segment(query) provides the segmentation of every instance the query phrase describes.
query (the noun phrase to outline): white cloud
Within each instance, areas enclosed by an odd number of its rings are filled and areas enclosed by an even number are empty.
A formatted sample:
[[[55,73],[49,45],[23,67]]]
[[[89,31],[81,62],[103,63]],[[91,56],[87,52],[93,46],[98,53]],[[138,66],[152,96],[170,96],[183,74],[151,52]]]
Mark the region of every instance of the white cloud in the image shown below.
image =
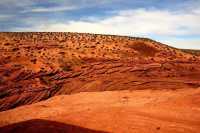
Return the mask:
[[[108,0],[110,1],[106,0],[63,0],[65,1],[61,0],[56,0],[58,1],[50,1],[52,2],[47,1],[47,3],[51,3],[51,2],[55,4],[57,6],[49,7],[30,7],[25,9],[20,12],[23,13],[33,13],[50,12],[59,12],[73,10],[89,7],[92,7],[97,5],[99,6],[104,4],[108,4],[108,3],[120,1],[121,0]],[[33,4],[35,2],[32,0]],[[8,0],[10,1],[12,0]],[[35,3],[37,3],[36,1]]]
[[[77,7],[75,6],[60,6],[58,7],[49,7],[51,8],[39,7],[30,9],[22,11],[21,13],[34,12],[32,13],[36,12],[34,13],[39,12],[58,12],[72,10],[77,9]]]
[[[28,6],[34,4],[34,1],[30,0],[19,0],[21,1],[17,0],[0,0],[0,4],[1,6],[14,7],[21,7]]]
[[[200,39],[195,39],[193,40],[189,39],[191,40],[183,39],[178,39],[174,38],[170,39],[170,38],[166,40],[159,40],[163,43],[165,43],[169,45],[173,46],[177,48],[190,49],[200,49]]]
[[[113,34],[126,35],[150,35],[148,34],[161,35],[171,36],[178,35],[200,35],[200,13],[196,12],[197,13],[186,13],[184,12],[180,13],[168,12],[170,11],[154,10],[138,9],[136,10],[130,10],[120,11],[115,15],[108,18],[102,19],[104,20],[99,20],[99,18],[94,19],[94,17],[92,21],[83,21],[87,19],[76,21],[71,21],[65,24],[66,23],[45,23],[45,25],[37,25],[37,21],[33,30],[31,26],[30,30],[52,31],[56,30],[57,31],[67,31],[80,32],[103,33]],[[55,29],[56,25],[63,28],[57,28]],[[42,10],[45,11],[47,10]]]
[[[0,21],[5,21],[15,16],[11,15],[6,15],[0,14]]]
[[[199,10],[195,9],[195,11],[187,12],[175,12],[164,10],[158,10],[154,9],[150,10],[144,9],[137,9],[133,10],[126,10],[117,12],[116,14],[108,18],[101,20],[98,18],[94,18],[94,16],[92,20],[85,18],[80,19],[82,20],[76,21],[70,21],[66,23],[54,22],[56,23],[47,23],[38,25],[35,21],[32,27],[17,29],[14,30],[21,31],[48,31],[55,32],[59,31],[64,32],[85,32],[89,33],[112,34],[120,35],[141,36],[149,36],[151,35],[161,37],[161,36],[165,37],[184,36],[200,36],[200,14]],[[199,45],[199,41],[195,41],[185,42],[179,40],[179,44],[183,46],[180,47],[186,47],[189,45],[195,47]],[[174,40],[166,41],[174,46],[179,47],[179,46],[175,44]],[[197,47],[200,48],[200,46]]]

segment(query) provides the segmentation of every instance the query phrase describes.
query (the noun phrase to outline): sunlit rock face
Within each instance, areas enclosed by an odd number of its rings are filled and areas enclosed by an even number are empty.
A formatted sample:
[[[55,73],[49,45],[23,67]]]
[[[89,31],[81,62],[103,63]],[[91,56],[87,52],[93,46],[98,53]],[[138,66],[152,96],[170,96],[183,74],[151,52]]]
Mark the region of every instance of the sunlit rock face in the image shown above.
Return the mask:
[[[90,34],[68,33],[0,33],[0,111],[3,111],[15,108],[19,106],[35,103],[52,97],[56,95],[67,94],[72,94],[82,92],[114,91],[119,90],[142,90],[146,89],[157,90],[174,90],[182,88],[198,88],[200,85],[200,62],[198,54],[173,48],[150,39],[144,38],[139,38],[120,36],[102,35]]]

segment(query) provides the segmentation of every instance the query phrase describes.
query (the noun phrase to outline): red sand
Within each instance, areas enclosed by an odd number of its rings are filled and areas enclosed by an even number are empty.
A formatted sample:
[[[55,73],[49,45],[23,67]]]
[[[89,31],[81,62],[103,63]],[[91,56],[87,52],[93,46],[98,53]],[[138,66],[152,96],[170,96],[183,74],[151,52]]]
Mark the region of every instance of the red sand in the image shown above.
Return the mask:
[[[40,102],[32,105],[28,105],[24,106],[11,110],[0,113],[0,125],[3,126],[11,124],[17,123],[34,119],[38,119],[58,122],[72,125],[76,125],[82,127],[95,130],[99,130],[108,132],[121,133],[129,133],[133,132],[144,133],[154,133],[156,132],[167,133],[171,132],[176,133],[198,133],[200,129],[200,103],[199,99],[200,93],[200,89],[191,89],[187,89],[173,90],[149,90],[127,91],[98,92],[84,92],[79,94],[69,95],[63,95],[54,97],[46,101]]]
[[[20,133],[24,127],[27,127],[27,132],[31,131],[38,123],[45,123],[40,129],[48,128],[48,124],[60,123],[62,128],[66,133],[70,127],[81,132],[91,131],[104,131],[121,133],[138,132],[144,133],[167,132],[198,132],[200,123],[199,121],[200,113],[199,105],[200,69],[200,58],[198,55],[187,53],[182,50],[173,48],[147,38],[134,38],[117,36],[71,33],[0,33],[0,112],[0,125],[3,127],[1,132],[8,132],[16,127]],[[62,124],[66,124],[66,129],[64,130]],[[15,124],[9,126],[7,124]],[[56,128],[54,132],[58,132]],[[37,124],[32,126],[30,124]]]

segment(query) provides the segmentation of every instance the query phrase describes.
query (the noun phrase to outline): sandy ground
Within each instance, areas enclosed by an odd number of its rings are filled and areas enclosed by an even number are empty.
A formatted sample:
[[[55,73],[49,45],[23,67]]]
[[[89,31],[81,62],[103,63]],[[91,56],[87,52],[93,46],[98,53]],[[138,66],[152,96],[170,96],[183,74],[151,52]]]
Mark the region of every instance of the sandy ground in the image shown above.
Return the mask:
[[[15,108],[20,106],[33,104],[50,98],[59,95],[73,94],[83,92],[115,91],[124,90],[141,90],[148,89],[173,90],[183,88],[196,88],[200,87],[200,57],[196,54],[190,54],[193,50],[188,53],[180,49],[173,48],[159,42],[146,38],[145,38],[105,35],[87,34],[81,33],[54,33],[48,32],[38,33],[27,32],[21,33],[18,32],[14,33],[0,33],[0,111],[4,111]]]
[[[146,90],[124,91],[87,92],[83,92],[78,94],[70,95],[62,95],[53,97],[48,100],[40,102],[35,104],[22,106],[9,111],[0,112],[0,131],[4,131],[3,128],[7,125],[35,119],[45,120],[58,122],[66,124],[74,125],[94,130],[117,133],[132,133],[130,132],[139,133],[153,133],[157,132],[162,133],[199,133],[200,129],[200,89],[191,89],[187,89],[171,90]]]
[[[176,49],[147,38],[141,38],[117,36],[73,33],[48,33],[0,33],[0,133],[36,133],[47,133],[51,132],[56,133],[64,132],[73,133],[109,132],[120,133],[154,133],[158,132],[165,133],[200,133],[200,56],[193,53],[193,50],[188,53],[180,49]]]

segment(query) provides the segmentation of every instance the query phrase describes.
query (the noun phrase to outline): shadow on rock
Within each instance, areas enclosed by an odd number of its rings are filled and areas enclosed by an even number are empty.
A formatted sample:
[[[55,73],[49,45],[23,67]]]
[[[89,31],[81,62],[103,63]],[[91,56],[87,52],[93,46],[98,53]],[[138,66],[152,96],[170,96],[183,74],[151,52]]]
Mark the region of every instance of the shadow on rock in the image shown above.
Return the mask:
[[[107,132],[93,130],[77,126],[68,124],[61,123],[53,121],[44,120],[38,119],[33,119],[35,120],[31,120],[14,124],[6,126],[0,128],[0,133],[105,133]]]

